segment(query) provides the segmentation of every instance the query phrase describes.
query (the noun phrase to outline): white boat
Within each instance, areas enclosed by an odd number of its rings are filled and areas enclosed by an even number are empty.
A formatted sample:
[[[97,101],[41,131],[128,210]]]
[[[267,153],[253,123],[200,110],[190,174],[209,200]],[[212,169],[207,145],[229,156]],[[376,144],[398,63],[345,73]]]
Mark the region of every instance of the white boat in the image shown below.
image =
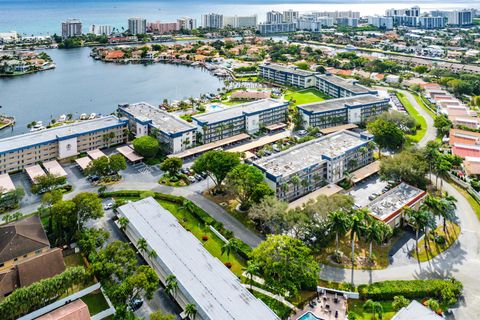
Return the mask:
[[[80,120],[84,120],[88,119],[88,118],[86,113],[82,113],[80,116]]]
[[[33,132],[38,131],[46,129],[45,128],[42,121],[37,121],[35,125],[31,127],[30,131]]]
[[[65,122],[67,118],[65,114],[63,114],[59,117],[58,122]]]
[[[95,119],[96,117],[96,113],[91,113],[89,117],[89,119]]]

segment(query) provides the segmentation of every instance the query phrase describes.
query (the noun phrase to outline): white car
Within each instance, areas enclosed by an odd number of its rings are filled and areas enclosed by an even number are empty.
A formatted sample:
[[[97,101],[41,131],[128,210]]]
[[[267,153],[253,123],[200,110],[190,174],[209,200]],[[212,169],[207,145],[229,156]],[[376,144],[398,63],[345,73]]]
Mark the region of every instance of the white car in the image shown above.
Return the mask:
[[[104,210],[108,210],[113,208],[113,203],[110,202],[110,203],[105,204],[104,206]]]

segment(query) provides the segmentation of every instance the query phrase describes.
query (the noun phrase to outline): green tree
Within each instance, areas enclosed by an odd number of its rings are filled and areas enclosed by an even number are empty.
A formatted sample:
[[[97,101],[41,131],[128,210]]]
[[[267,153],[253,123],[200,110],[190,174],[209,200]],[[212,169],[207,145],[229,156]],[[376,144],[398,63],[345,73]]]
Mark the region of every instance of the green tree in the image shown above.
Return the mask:
[[[249,278],[250,284],[250,288],[252,291],[253,285],[253,278],[259,271],[259,267],[255,264],[250,261],[247,262],[247,266],[248,267],[244,268],[245,273]]]
[[[427,302],[428,309],[429,307],[432,311],[437,312],[439,309],[440,311],[440,305],[438,301],[434,299],[429,299]]]
[[[448,135],[449,132],[452,127],[452,123],[448,118],[446,115],[442,114],[437,116],[434,119],[434,127],[437,128],[438,134],[438,135],[442,137]]]
[[[369,242],[369,257],[371,261],[373,251],[372,249],[374,241],[377,245],[381,245],[386,238],[392,233],[391,227],[384,223],[374,219],[372,219],[370,223],[366,226],[364,235],[367,242]]]
[[[261,182],[263,183],[258,184],[254,187],[250,198],[250,202],[253,203],[258,203],[263,199],[267,197],[274,196],[275,192],[268,186],[268,184]]]
[[[366,223],[370,218],[365,209],[360,209],[352,212],[351,215],[350,231],[351,251],[351,256],[352,264],[354,264],[355,258],[355,245],[356,239],[361,237],[365,233]]]
[[[270,235],[253,250],[251,256],[251,261],[259,267],[260,273],[265,280],[265,284],[274,291],[278,293],[284,293],[289,292],[290,296],[295,296],[299,289],[306,288],[312,288],[316,286],[317,276],[320,268],[311,253],[311,251],[301,240],[285,235]]]
[[[176,157],[172,157],[170,158],[166,158],[161,165],[161,169],[164,171],[168,172],[169,175],[173,177],[177,175],[179,171],[182,167],[183,163],[182,159]]]
[[[364,310],[369,310],[372,314],[372,319],[376,319],[377,314],[380,320],[381,319],[382,319],[383,312],[383,308],[381,304],[370,299],[366,301],[363,306]]]
[[[103,247],[107,241],[110,235],[108,231],[101,229],[92,228],[88,228],[81,231],[79,239],[78,244],[82,252],[90,261],[94,260],[94,257],[98,249]]]
[[[96,193],[90,192],[83,192],[76,195],[72,200],[76,204],[78,230],[80,230],[83,228],[83,224],[88,220],[93,219],[98,219],[104,216],[104,211],[102,205],[102,201]]]
[[[258,203],[254,203],[250,209],[248,213],[248,217],[256,222],[259,227],[264,233],[268,233],[281,234],[287,231],[289,227],[287,210],[288,208],[288,203],[280,200],[273,196],[267,196]]]
[[[338,210],[340,211],[333,211],[328,214],[328,224],[331,231],[335,233],[336,248],[336,252],[339,253],[339,237],[345,235],[351,226],[351,220],[349,215],[346,212]]]
[[[167,314],[160,310],[157,310],[149,315],[149,319],[152,320],[174,320],[175,318],[175,316],[171,314]]]
[[[230,258],[231,254],[236,254],[239,252],[241,244],[240,245],[240,240],[239,240],[236,238],[231,238],[228,242],[224,243],[221,248],[221,255],[226,254],[228,259]]]
[[[426,231],[427,228],[435,223],[433,215],[430,211],[424,210],[414,210],[410,208],[405,208],[405,215],[407,216],[409,224],[411,224],[415,230],[416,234],[416,251],[418,256],[418,239],[420,231]],[[424,244],[426,249],[428,245],[428,241],[427,240],[428,236],[426,233]],[[433,222],[431,221],[433,217]]]
[[[130,275],[109,290],[109,296],[112,300],[115,306],[123,306],[129,304],[130,302],[143,296],[149,300],[153,298],[153,294],[158,288],[159,278],[155,271],[149,266],[145,265],[141,265]]]
[[[120,241],[113,241],[104,248],[98,251],[97,254],[91,264],[91,268],[94,273],[100,280],[111,281],[117,280],[118,281],[122,281],[132,274],[137,268],[137,261],[135,252],[128,243]]]
[[[46,174],[41,176],[39,176],[34,179],[34,183],[32,187],[32,193],[48,192],[53,190],[65,184],[66,182],[66,177],[54,175],[49,173]]]
[[[120,154],[116,154],[109,157],[103,156],[97,159],[92,160],[91,162],[85,170],[86,175],[95,175],[100,177],[104,177],[112,175],[117,175],[119,171],[126,169],[126,161],[124,157]]]
[[[178,289],[178,282],[175,275],[172,274],[172,275],[167,276],[165,280],[166,283],[165,288],[165,293],[174,297],[175,297],[176,293]]]
[[[137,242],[137,248],[139,252],[144,253],[146,252],[148,248],[148,244],[146,240],[143,238],[139,238]]]
[[[121,230],[124,231],[125,231],[129,223],[129,222],[128,218],[124,217],[120,217],[118,220],[119,225]]]
[[[185,305],[185,313],[188,318],[192,320],[194,320],[197,314],[197,308],[195,304],[189,303]]]
[[[232,169],[228,174],[226,178],[226,184],[229,191],[233,193],[240,203],[240,208],[243,210],[247,210],[250,206],[251,202],[251,197],[254,191],[260,184],[264,183],[264,178],[263,174],[260,169],[250,165],[246,164],[240,164]]]
[[[142,156],[148,159],[153,158],[156,156],[159,150],[159,142],[156,138],[149,136],[143,136],[137,138],[133,140],[133,146],[135,151]]]
[[[222,190],[222,183],[230,171],[238,165],[240,164],[240,155],[236,153],[221,151],[212,150],[205,153],[198,157],[193,164],[192,168],[196,173],[200,173],[205,172],[211,177],[214,182],[216,186],[215,191],[220,193]]]
[[[423,155],[415,150],[405,150],[391,157],[382,158],[380,165],[380,171],[379,171],[381,179],[387,181],[394,181],[399,182],[403,181],[414,186],[424,189],[427,184],[426,175],[428,171],[428,165],[423,157]]]
[[[25,194],[24,189],[20,187],[17,187],[13,190],[8,191],[6,190],[0,190],[1,195],[0,200],[0,212],[2,212],[18,208],[19,203]]]
[[[52,228],[54,239],[56,245],[68,244],[75,239],[78,234],[77,212],[77,208],[74,202],[70,200],[65,201],[63,200],[56,203],[52,206],[52,214],[50,218],[52,221]]]
[[[402,148],[406,141],[405,133],[398,127],[396,123],[392,121],[387,121],[382,119],[378,119],[374,121],[367,124],[367,128],[370,133],[374,135],[374,141],[379,145],[380,149],[398,150]]]
[[[395,296],[393,302],[392,301],[392,306],[394,311],[398,311],[403,308],[408,306],[410,304],[410,300],[407,299],[403,296]]]

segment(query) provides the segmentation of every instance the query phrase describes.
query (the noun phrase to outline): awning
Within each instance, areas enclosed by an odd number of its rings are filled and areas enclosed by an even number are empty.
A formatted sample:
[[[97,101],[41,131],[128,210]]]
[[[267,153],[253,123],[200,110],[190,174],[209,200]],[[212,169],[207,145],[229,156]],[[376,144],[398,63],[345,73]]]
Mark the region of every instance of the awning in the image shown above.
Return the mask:
[[[100,149],[94,149],[96,150],[91,150],[87,151],[87,154],[91,159],[95,160],[101,157],[106,156]]]
[[[193,148],[174,154],[168,155],[168,157],[186,158],[192,156],[227,145],[233,143],[247,139],[251,137],[247,134],[243,133],[238,135],[237,135],[224,139],[206,144]]]
[[[25,170],[28,176],[32,182],[35,182],[35,179],[41,176],[47,175],[40,165],[32,165],[34,166],[26,167]]]
[[[77,165],[82,169],[80,170],[85,170],[92,161],[93,160],[89,158],[91,157],[86,156],[85,157],[79,158],[74,161],[78,164]]]
[[[60,177],[66,177],[67,175],[67,173],[63,168],[56,160],[51,160],[53,161],[45,162],[43,164],[44,169],[45,168],[47,172],[55,176]]]
[[[137,154],[131,147],[127,146],[121,146],[123,147],[116,148],[116,150],[131,162],[137,162],[143,160],[143,157]]]

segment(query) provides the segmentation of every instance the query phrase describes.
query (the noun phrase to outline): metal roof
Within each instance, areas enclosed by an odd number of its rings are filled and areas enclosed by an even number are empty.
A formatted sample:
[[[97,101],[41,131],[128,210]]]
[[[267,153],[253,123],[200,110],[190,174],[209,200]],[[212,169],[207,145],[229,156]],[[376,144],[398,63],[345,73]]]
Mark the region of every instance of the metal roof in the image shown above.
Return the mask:
[[[309,71],[296,68],[292,68],[280,65],[274,64],[270,64],[272,65],[262,65],[259,67],[264,68],[271,69],[276,71],[281,72],[289,73],[305,77],[306,76],[312,76],[318,73],[310,71]]]
[[[359,85],[353,82],[335,75],[327,74],[322,74],[320,75],[316,75],[317,79],[321,79],[332,84],[342,88],[346,90],[357,94],[368,93],[369,93],[375,90],[371,90],[367,88],[361,85]]]
[[[388,104],[388,99],[383,98],[370,94],[366,94],[364,95],[354,96],[343,98],[332,99],[320,102],[311,103],[307,104],[299,105],[298,108],[312,112],[323,112],[333,110],[342,109],[348,107],[355,107],[377,103],[382,103]]]
[[[118,208],[120,215],[125,216],[129,221],[128,227],[133,229],[146,240],[148,244],[157,254],[156,260],[165,268],[164,272],[175,275],[181,291],[192,299],[191,303],[195,303],[200,314],[204,313],[208,319],[234,319],[243,320],[260,319],[264,320],[279,319],[263,302],[256,298],[240,283],[239,279],[218,260],[208,252],[200,241],[182,227],[176,218],[153,198],[150,197],[139,201],[127,204]]]

